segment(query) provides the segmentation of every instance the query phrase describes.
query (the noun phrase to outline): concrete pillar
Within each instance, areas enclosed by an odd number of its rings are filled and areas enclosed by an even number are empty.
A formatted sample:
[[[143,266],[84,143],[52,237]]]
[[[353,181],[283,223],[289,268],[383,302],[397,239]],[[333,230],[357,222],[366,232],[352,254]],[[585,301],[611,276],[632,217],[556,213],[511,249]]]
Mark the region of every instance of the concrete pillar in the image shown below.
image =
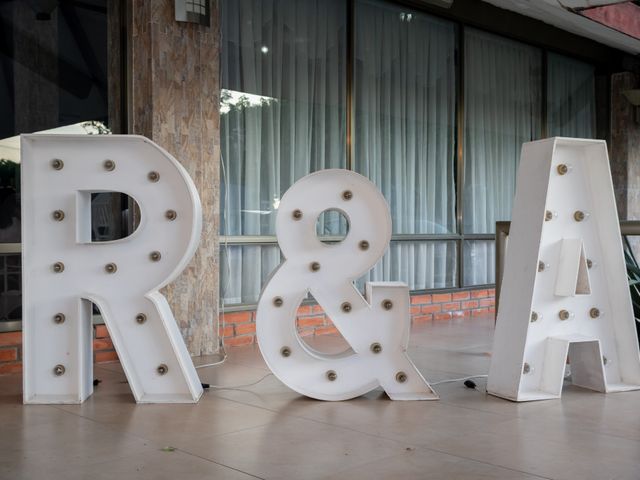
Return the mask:
[[[174,0],[132,0],[130,4],[131,32],[129,49],[130,59],[130,132],[147,136],[167,150],[182,163],[196,183],[203,205],[203,231],[200,246],[190,265],[165,292],[188,347],[193,356],[217,352],[218,287],[219,180],[220,145],[219,140],[219,54],[220,44],[217,0],[212,1],[211,27],[174,21]]]
[[[640,220],[640,125],[635,119],[634,108],[622,93],[627,90],[640,88],[640,76],[630,72],[614,73],[611,78],[611,133],[610,152],[612,173],[619,215],[622,220]]]

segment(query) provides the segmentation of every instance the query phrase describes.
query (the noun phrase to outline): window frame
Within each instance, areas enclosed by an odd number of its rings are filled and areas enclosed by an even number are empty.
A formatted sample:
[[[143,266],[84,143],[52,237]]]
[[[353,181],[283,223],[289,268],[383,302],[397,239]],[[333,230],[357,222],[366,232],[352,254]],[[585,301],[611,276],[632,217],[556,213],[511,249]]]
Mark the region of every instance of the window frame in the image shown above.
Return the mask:
[[[454,117],[456,121],[454,139],[455,158],[454,162],[455,190],[455,218],[456,232],[447,234],[392,234],[391,242],[416,241],[434,242],[441,241],[456,241],[456,287],[434,289],[411,290],[411,294],[434,293],[444,293],[482,289],[495,288],[495,283],[471,285],[464,285],[464,249],[465,241],[496,241],[496,233],[466,233],[463,227],[464,213],[463,209],[464,177],[464,140],[465,128],[464,119],[465,107],[464,90],[465,86],[464,71],[464,45],[466,28],[470,28],[509,39],[540,50],[542,66],[541,77],[541,104],[540,112],[541,138],[548,137],[548,113],[547,109],[548,93],[548,57],[551,52],[590,63],[598,70],[598,63],[593,59],[579,58],[571,54],[513,36],[457,18],[453,15],[435,11],[427,5],[403,0],[377,0],[381,4],[404,7],[448,21],[454,24],[456,34],[455,47],[455,88],[456,96]],[[357,0],[347,0],[346,5],[347,44],[346,95],[346,168],[353,171],[353,150],[352,133],[354,129],[355,41],[355,21]],[[273,245],[277,246],[276,236],[234,236],[220,235],[220,246]],[[226,311],[238,311],[256,307],[256,303],[242,303],[226,304],[221,294],[220,303]],[[326,241],[333,240],[327,236]]]

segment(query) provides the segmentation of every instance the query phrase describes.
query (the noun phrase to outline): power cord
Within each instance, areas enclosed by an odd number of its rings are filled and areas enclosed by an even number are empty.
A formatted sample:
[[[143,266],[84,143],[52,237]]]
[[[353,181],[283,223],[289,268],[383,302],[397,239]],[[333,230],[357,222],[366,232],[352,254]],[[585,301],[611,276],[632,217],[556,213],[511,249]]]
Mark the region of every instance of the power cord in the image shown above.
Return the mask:
[[[472,379],[481,378],[487,378],[489,375],[476,375],[472,376],[464,377],[459,378],[443,380],[429,384],[432,386],[434,386],[442,384],[451,383],[462,381],[464,381],[464,385],[470,388],[474,388],[477,386],[475,382],[472,381]]]
[[[216,362],[196,366],[195,369],[200,369],[220,365],[226,361],[228,356],[224,344],[224,333],[226,325],[225,316],[225,304],[224,300],[230,284],[231,269],[229,255],[228,237],[229,229],[228,211],[229,205],[229,181],[227,175],[223,156],[221,151],[220,156],[221,173],[222,172],[225,189],[225,205],[223,211],[223,219],[225,235],[224,245],[225,259],[225,263],[227,274],[226,276],[227,280],[220,293],[220,307],[219,318],[221,318],[221,325],[222,327],[219,331],[219,336],[218,341],[219,345],[219,349],[222,355],[222,359]],[[203,388],[210,388],[209,384],[203,383]],[[220,331],[223,333],[220,336]]]
[[[261,382],[265,379],[275,374],[272,373],[268,373],[262,377],[258,380],[254,382],[246,384],[234,385],[227,386],[223,385],[211,385],[207,383],[202,383],[203,388],[207,389],[211,388],[223,390],[239,390],[248,387],[253,386]]]

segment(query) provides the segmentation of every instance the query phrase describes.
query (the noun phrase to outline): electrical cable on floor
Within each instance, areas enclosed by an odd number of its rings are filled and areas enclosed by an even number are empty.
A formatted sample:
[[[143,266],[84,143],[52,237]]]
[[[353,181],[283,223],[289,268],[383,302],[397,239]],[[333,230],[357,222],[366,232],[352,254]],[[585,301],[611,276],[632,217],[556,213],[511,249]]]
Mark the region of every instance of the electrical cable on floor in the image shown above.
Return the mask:
[[[204,364],[200,365],[196,365],[195,368],[198,369],[210,367],[219,365],[225,362],[227,358],[227,356],[226,351],[223,351],[223,355],[222,359],[212,363]]]
[[[455,382],[464,381],[470,380],[478,378],[486,378],[489,376],[487,375],[473,375],[475,376],[470,376],[452,379],[448,379],[439,381],[438,382],[430,383],[431,386],[434,386],[447,383],[451,383]],[[468,388],[472,388],[474,387],[470,387]]]
[[[199,369],[220,365],[226,361],[227,357],[227,353],[224,344],[224,333],[226,325],[225,318],[225,306],[224,301],[227,290],[230,284],[231,270],[229,255],[228,237],[229,231],[228,213],[229,203],[229,183],[222,153],[220,153],[220,161],[221,169],[225,191],[225,205],[223,211],[223,220],[225,235],[224,245],[225,259],[225,263],[227,274],[226,276],[227,280],[220,293],[220,307],[219,318],[221,318],[221,329],[219,329],[219,348],[222,355],[222,359],[218,361],[206,364],[199,365],[194,368]],[[210,384],[202,383],[203,388],[210,388]]]
[[[262,377],[258,380],[254,382],[246,384],[234,385],[227,386],[223,385],[209,385],[208,389],[209,388],[212,388],[226,390],[232,390],[239,389],[255,385],[261,382],[267,378],[275,374],[271,373],[268,373]]]

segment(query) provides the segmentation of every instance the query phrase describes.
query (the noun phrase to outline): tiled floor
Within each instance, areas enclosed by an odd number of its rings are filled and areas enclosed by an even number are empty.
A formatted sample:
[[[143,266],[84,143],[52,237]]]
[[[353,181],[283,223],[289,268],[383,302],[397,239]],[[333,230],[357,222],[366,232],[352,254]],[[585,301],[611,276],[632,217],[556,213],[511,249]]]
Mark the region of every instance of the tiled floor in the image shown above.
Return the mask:
[[[147,479],[160,480],[279,478],[300,479],[537,479],[640,479],[640,392],[604,395],[566,386],[561,400],[518,404],[485,395],[484,380],[478,380],[479,390],[466,389],[460,382],[435,386],[442,400],[429,402],[391,402],[379,391],[351,401],[338,403],[320,402],[301,397],[270,376],[254,386],[237,389],[210,389],[198,405],[135,405],[118,363],[96,366],[95,376],[103,381],[85,404],[74,406],[21,406],[21,376],[0,376],[0,479]],[[476,318],[422,325],[412,333],[410,355],[430,381],[487,373],[493,328],[492,318]],[[198,370],[203,381],[226,386],[250,383],[269,373],[256,347],[233,348],[225,365]],[[340,348],[341,338],[320,337],[316,348]]]

